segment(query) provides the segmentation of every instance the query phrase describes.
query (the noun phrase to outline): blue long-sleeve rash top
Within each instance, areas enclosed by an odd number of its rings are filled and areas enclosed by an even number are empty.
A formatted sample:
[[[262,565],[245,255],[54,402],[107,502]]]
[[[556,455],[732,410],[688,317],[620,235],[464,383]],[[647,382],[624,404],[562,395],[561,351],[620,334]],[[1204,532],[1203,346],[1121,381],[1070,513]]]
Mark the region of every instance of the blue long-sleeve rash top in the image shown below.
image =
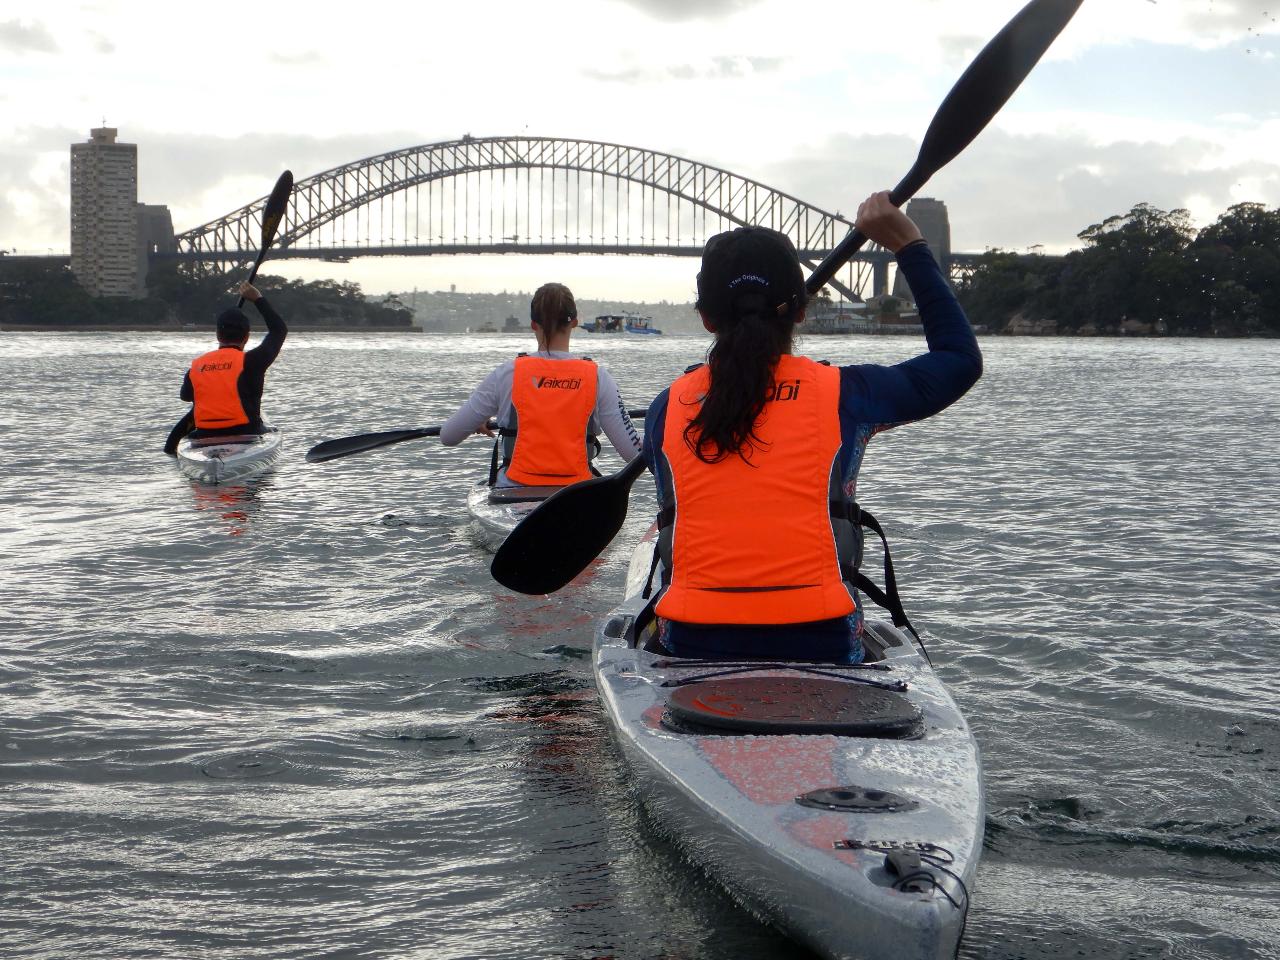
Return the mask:
[[[960,398],[976,383],[982,372],[982,355],[970,324],[927,245],[919,241],[900,250],[896,258],[917,303],[929,351],[895,365],[859,364],[840,367],[841,472],[845,494],[855,499],[857,476],[868,441],[877,433],[936,414]],[[646,421],[643,454],[658,480],[660,510],[666,464],[660,454],[670,389],[666,389],[651,403]]]

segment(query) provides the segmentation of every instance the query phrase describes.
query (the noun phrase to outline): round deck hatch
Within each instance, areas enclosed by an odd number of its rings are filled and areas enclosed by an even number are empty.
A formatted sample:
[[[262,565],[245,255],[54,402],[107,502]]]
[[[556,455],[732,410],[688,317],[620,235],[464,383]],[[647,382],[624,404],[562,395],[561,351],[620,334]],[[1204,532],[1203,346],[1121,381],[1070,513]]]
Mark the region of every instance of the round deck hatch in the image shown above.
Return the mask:
[[[758,734],[824,734],[880,738],[906,738],[918,733],[922,718],[919,709],[902,694],[866,684],[799,676],[714,678],[674,689],[667,707],[677,726],[717,733]]]
[[[886,791],[854,785],[846,785],[815,790],[796,798],[796,802],[803,806],[830,811],[864,813],[886,813],[910,811],[918,808],[918,801]]]

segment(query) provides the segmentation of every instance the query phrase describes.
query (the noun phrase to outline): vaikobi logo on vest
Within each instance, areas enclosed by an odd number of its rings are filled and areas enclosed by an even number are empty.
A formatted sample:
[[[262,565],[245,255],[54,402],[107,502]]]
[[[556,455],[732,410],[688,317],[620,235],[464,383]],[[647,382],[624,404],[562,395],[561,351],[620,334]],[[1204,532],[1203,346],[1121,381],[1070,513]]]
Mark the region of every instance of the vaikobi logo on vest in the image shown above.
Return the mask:
[[[765,392],[765,402],[793,400],[798,398],[801,386],[800,378],[781,383],[774,381]]]
[[[535,388],[540,389],[555,389],[576,390],[581,388],[582,382],[582,378],[558,378],[546,376],[540,377],[535,376],[531,378]]]

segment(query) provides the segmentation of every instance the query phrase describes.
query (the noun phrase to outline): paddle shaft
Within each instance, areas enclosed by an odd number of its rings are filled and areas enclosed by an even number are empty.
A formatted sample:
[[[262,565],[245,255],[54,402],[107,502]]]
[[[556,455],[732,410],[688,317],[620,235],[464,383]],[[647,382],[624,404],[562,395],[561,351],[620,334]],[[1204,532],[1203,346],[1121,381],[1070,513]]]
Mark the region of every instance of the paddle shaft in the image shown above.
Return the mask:
[[[164,445],[163,452],[167,455],[175,457],[178,445],[183,438],[194,429],[194,407],[192,407],[180,418],[171,430]]]
[[[251,284],[256,278],[259,269],[265,257],[268,248],[264,245],[260,251],[258,256],[245,282]],[[245,297],[241,296],[237,302],[237,309],[242,308],[245,302]]]
[[[439,425],[425,428],[378,432],[356,435],[324,441],[312,447],[306,454],[307,461],[315,463],[324,462],[415,439],[438,436],[442,429]],[[646,417],[647,409],[627,410],[628,416],[635,418]],[[498,428],[497,421],[490,419],[486,425],[490,430]]]

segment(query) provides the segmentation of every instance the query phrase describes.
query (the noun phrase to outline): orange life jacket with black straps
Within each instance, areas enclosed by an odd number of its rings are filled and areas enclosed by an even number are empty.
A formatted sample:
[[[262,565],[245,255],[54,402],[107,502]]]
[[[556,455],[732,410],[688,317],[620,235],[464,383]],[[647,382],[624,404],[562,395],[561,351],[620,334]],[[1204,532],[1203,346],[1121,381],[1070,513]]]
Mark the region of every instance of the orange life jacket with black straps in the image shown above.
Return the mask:
[[[238,392],[238,381],[244,366],[244,351],[238,348],[225,346],[196,358],[191,364],[190,379],[194,396],[195,423],[198,429],[222,429],[250,424]]]
[[[512,399],[515,423],[500,430],[504,438],[515,438],[506,467],[506,478],[516,483],[530,485],[564,485],[591,478],[593,474],[588,457],[588,427],[597,402],[597,367],[589,358],[565,359],[521,355],[516,357],[512,385]]]
[[[670,578],[656,604],[657,615],[678,622],[701,624],[787,624],[833,619],[856,610],[854,587],[861,537],[856,523],[857,507],[843,498],[838,457],[842,444],[839,416],[840,370],[805,358],[787,355],[779,360],[769,398],[754,428],[759,439],[746,462],[734,453],[713,464],[699,460],[686,442],[683,432],[701,407],[709,385],[709,368],[700,365],[671,385],[662,441],[662,454],[669,467],[669,480],[664,478],[665,509],[660,517],[659,549]]]

